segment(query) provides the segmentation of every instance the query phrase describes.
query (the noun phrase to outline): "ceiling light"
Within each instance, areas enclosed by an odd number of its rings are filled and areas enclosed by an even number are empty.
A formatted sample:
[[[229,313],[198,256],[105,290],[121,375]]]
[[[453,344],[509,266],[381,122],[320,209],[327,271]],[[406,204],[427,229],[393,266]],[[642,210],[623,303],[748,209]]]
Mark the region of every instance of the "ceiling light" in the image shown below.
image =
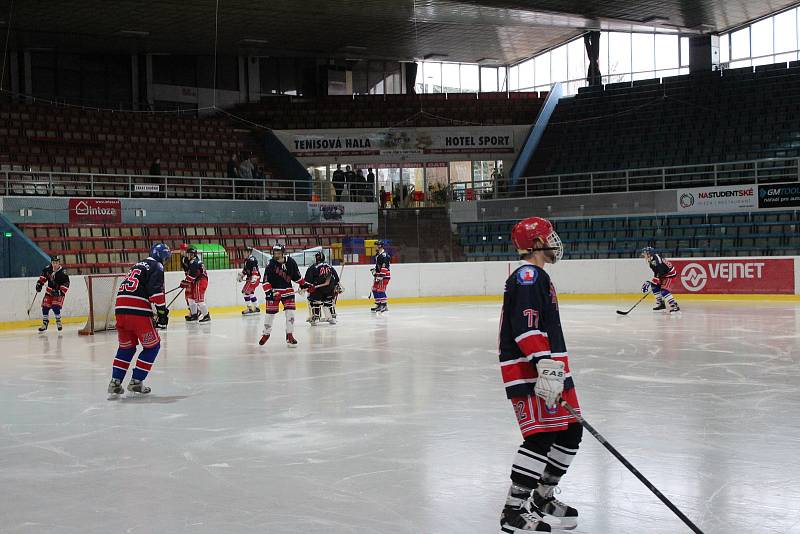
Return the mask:
[[[138,37],[146,37],[150,35],[150,32],[146,31],[132,30],[120,30],[118,33],[123,36]]]
[[[449,56],[448,54],[434,53],[430,53],[423,56],[424,61],[425,60],[440,60],[448,58]]]

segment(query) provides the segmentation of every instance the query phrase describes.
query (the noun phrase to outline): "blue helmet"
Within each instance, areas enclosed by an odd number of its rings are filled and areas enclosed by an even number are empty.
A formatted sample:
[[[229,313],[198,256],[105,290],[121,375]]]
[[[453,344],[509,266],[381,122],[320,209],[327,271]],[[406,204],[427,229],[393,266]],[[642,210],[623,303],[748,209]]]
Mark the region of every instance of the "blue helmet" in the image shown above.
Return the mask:
[[[162,243],[155,243],[151,248],[149,256],[163,264],[170,258],[171,254],[170,248],[166,244]]]
[[[657,252],[655,248],[650,246],[646,246],[641,250],[641,254],[644,255],[655,255],[658,253]]]

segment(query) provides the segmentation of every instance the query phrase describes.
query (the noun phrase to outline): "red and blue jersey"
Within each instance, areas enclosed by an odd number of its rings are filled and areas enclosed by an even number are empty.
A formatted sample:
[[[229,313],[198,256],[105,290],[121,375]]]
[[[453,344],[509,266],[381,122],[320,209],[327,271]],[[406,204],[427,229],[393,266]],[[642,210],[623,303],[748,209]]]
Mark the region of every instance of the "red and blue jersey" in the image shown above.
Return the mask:
[[[654,274],[653,282],[657,283],[661,280],[677,277],[677,272],[674,266],[669,261],[665,260],[658,254],[653,254],[648,261],[648,264]]]
[[[390,257],[388,253],[384,251],[376,254],[375,259],[375,277],[379,279],[384,281],[388,281],[391,279],[390,266]]]
[[[162,264],[153,258],[149,257],[133,265],[126,277],[119,286],[115,303],[115,314],[120,315],[139,315],[152,316],[152,304],[158,306],[165,306],[164,281],[164,268]]]
[[[49,296],[56,290],[60,291],[62,295],[65,295],[68,290],[70,285],[70,281],[65,269],[61,266],[56,270],[53,269],[52,265],[48,264],[43,270],[38,280],[39,284],[46,286],[46,295]]]
[[[525,264],[514,271],[506,280],[499,335],[499,357],[502,376],[508,398],[521,397],[533,394],[537,377],[536,364],[539,360],[546,358],[564,362],[566,377],[564,387],[565,391],[575,387],[570,372],[567,350],[561,326],[557,295],[549,276],[543,269],[531,264]]]

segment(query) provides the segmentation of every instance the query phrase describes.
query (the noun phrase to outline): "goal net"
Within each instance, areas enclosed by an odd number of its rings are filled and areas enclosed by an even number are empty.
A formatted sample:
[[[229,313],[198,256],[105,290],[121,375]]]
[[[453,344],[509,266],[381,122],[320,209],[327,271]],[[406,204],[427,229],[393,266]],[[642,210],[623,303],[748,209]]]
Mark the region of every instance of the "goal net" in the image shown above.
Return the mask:
[[[87,287],[89,311],[86,325],[79,331],[79,335],[92,335],[96,332],[115,329],[115,301],[118,287],[127,275],[121,274],[95,274],[84,276]]]

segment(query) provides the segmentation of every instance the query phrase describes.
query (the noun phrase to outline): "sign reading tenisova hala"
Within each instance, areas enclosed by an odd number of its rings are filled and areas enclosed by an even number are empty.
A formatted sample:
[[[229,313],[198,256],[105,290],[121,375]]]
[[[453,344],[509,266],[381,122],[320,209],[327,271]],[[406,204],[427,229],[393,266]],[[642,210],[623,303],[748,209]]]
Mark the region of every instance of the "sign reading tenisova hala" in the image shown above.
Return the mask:
[[[103,199],[79,198],[70,198],[68,203],[69,219],[69,223],[89,224],[108,223],[121,223],[121,200]]]
[[[670,260],[678,272],[678,278],[670,289],[675,293],[722,294],[795,294],[794,263],[793,258],[762,258],[732,259],[724,258],[702,259],[698,258],[685,260]]]
[[[357,156],[447,154],[501,154],[514,152],[514,129],[501,126],[488,126],[486,127],[462,127],[454,128],[446,127],[429,129],[417,128],[377,130],[323,131],[312,133],[285,131],[274,131],[276,135],[292,154],[298,157],[331,156]]]

